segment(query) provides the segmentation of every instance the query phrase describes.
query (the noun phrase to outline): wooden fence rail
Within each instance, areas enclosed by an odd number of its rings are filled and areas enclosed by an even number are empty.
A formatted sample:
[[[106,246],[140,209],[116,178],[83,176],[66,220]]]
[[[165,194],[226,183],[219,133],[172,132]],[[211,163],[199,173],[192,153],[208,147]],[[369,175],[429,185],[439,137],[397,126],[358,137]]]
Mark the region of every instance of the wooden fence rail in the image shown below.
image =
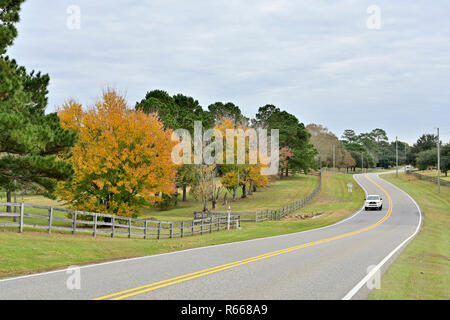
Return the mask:
[[[424,175],[413,171],[406,171],[407,174],[410,174],[416,177],[421,180],[424,180],[436,183],[437,185],[438,181],[437,177]],[[450,181],[445,181],[447,180],[440,179],[440,183],[441,185],[450,186]]]
[[[322,183],[322,170],[319,175],[319,182],[315,189],[307,196],[303,198],[288,204],[281,208],[274,210],[269,209],[257,211],[245,211],[233,212],[231,213],[240,216],[240,221],[247,222],[260,222],[270,220],[279,220],[288,214],[295,212],[303,207],[320,191]],[[220,216],[224,216],[228,214],[227,212],[194,212],[194,219],[202,219],[210,217]]]
[[[131,218],[107,214],[78,211],[60,208],[30,204],[9,202],[0,202],[0,207],[19,208],[18,212],[8,212],[0,210],[0,227],[17,228],[19,232],[23,232],[23,228],[40,229],[45,229],[49,234],[54,230],[70,232],[73,234],[79,233],[90,233],[95,237],[99,234],[115,237],[119,236],[131,238],[136,237],[145,239],[154,238],[158,239],[167,238],[182,237],[210,232],[236,228],[240,228],[240,216],[235,214],[229,215],[220,215],[191,220],[177,221],[159,221]],[[33,212],[26,212],[26,209],[34,209]]]

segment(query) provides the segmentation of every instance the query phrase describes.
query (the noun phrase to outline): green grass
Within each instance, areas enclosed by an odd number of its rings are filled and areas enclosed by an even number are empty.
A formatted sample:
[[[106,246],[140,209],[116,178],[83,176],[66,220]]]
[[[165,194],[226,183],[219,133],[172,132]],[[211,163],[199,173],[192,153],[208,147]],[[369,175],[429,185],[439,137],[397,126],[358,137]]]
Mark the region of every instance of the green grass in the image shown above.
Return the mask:
[[[289,203],[304,197],[311,193],[318,183],[318,179],[316,176],[299,174],[281,180],[277,179],[275,180],[265,188],[260,189],[252,195],[248,195],[245,199],[240,198],[241,194],[241,189],[239,189],[236,201],[233,201],[228,193],[228,203],[224,206],[223,201],[224,192],[222,195],[214,211],[226,211],[229,205],[232,211],[254,211],[262,209],[277,209]],[[202,209],[200,202],[195,200],[189,193],[186,202],[179,201],[177,207],[166,211],[162,211],[155,208],[146,208],[141,210],[141,217],[146,218],[150,217],[165,221],[169,221],[187,219],[192,219],[194,212]]]
[[[200,236],[170,239],[152,240],[127,239],[100,237],[94,238],[88,235],[71,235],[56,233],[50,235],[43,232],[35,232],[27,231],[21,234],[14,231],[0,231],[0,277],[5,277],[44,271],[70,266],[160,253],[211,245],[246,240],[296,232],[329,225],[349,215],[362,205],[364,193],[354,182],[354,192],[348,197],[346,184],[352,180],[351,175],[325,173],[322,189],[309,205],[302,209],[304,213],[321,211],[322,215],[315,219],[288,219],[280,221],[268,221],[260,223],[243,223],[241,229],[211,233]],[[303,189],[314,187],[308,179],[291,177],[277,183],[270,188],[286,194],[286,196],[295,198],[302,193],[291,194]],[[253,195],[256,197],[264,192]],[[243,206],[248,205],[243,201]]]
[[[422,171],[416,171],[416,173],[423,175],[424,175],[437,178],[437,170],[424,170]],[[443,180],[450,181],[450,176],[445,177],[444,173],[441,172],[440,177]]]
[[[333,174],[325,171],[323,180],[324,182],[321,190],[313,202],[292,215],[287,216],[285,220],[294,219],[302,215],[320,215],[320,221],[322,221],[326,224],[333,223],[345,217],[350,213],[354,212],[362,205],[362,201],[364,198],[364,192],[354,180],[352,175],[342,174]],[[348,193],[347,183],[353,183],[353,193]]]
[[[438,195],[436,184],[418,179],[410,175],[401,174],[396,178],[394,174],[382,177],[399,187],[411,195],[423,209],[425,216],[423,227],[417,236],[411,241],[398,258],[390,267],[382,278],[381,289],[372,291],[368,299],[441,299],[446,300],[450,299],[450,249],[449,236],[450,214],[450,187],[441,186],[441,193]]]

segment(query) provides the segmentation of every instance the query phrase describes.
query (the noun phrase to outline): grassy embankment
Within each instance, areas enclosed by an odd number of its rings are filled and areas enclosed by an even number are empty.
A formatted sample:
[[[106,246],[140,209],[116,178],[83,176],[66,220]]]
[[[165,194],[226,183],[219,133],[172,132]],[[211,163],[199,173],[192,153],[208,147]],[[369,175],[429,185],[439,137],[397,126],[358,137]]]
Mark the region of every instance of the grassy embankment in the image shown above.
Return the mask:
[[[401,174],[398,178],[394,175],[382,176],[387,180],[405,191],[418,202],[425,214],[424,224],[420,232],[408,245],[394,263],[390,267],[382,278],[381,289],[373,291],[369,297],[371,299],[450,299],[450,243],[449,239],[450,211],[450,187],[441,186],[441,194],[437,194],[437,187],[435,183],[421,180],[409,175]]]
[[[100,237],[94,238],[88,235],[71,235],[56,233],[49,235],[43,232],[26,231],[20,234],[15,231],[0,231],[0,277],[4,277],[43,271],[53,269],[96,262],[154,254],[210,245],[239,241],[296,232],[328,225],[337,221],[349,215],[362,205],[364,193],[354,182],[351,175],[326,173],[323,182],[323,188],[309,205],[301,210],[302,214],[321,214],[315,219],[290,218],[280,221],[268,221],[260,223],[243,223],[241,229],[211,233],[200,236],[170,239],[152,240],[127,239]],[[276,182],[267,190],[258,192],[247,199],[237,201],[232,204],[233,210],[247,210],[251,208],[260,208],[264,205],[278,207],[305,195],[316,186],[309,180],[317,178],[301,175]],[[174,214],[180,218],[192,217],[192,208],[186,209],[187,205],[183,214],[183,208],[176,209]],[[157,215],[166,219],[169,213],[147,212],[143,215]],[[352,195],[347,194],[347,183],[353,181],[354,186]]]
[[[423,175],[424,175],[437,178],[437,170],[424,170],[422,171],[416,171],[416,173]],[[445,176],[441,171],[440,178],[443,180],[450,181],[450,176]]]

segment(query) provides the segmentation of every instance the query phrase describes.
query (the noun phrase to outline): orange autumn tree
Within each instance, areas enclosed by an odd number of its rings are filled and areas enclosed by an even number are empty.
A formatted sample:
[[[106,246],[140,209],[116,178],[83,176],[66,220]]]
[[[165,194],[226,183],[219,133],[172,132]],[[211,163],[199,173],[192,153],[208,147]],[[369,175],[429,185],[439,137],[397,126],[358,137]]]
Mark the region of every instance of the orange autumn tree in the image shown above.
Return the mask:
[[[155,114],[147,115],[142,112],[128,109],[125,99],[112,90],[103,93],[103,99],[95,104],[90,110],[83,112],[82,107],[72,100],[65,104],[58,113],[60,118],[62,127],[76,131],[78,135],[78,141],[72,150],[73,154],[69,160],[72,164],[75,171],[73,179],[60,185],[59,195],[75,209],[80,210],[113,214],[130,217],[136,216],[138,207],[147,205],[161,200],[160,195],[165,194],[172,195],[175,191],[174,183],[176,172],[176,168],[171,159],[171,151],[174,145],[171,139],[172,132],[165,129]]]

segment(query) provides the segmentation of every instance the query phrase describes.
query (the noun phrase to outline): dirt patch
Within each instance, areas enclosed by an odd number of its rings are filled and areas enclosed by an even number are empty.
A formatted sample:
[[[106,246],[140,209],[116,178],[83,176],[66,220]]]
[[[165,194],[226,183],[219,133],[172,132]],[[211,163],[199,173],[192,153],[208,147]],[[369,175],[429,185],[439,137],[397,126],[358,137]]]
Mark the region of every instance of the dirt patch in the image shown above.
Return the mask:
[[[450,261],[450,258],[439,254],[429,253],[425,253],[422,255],[429,257],[431,257],[439,259],[446,261]]]
[[[284,221],[295,221],[311,219],[317,218],[323,214],[323,212],[318,212],[316,213],[307,213],[301,214],[299,213],[295,214],[291,214],[282,219]]]

